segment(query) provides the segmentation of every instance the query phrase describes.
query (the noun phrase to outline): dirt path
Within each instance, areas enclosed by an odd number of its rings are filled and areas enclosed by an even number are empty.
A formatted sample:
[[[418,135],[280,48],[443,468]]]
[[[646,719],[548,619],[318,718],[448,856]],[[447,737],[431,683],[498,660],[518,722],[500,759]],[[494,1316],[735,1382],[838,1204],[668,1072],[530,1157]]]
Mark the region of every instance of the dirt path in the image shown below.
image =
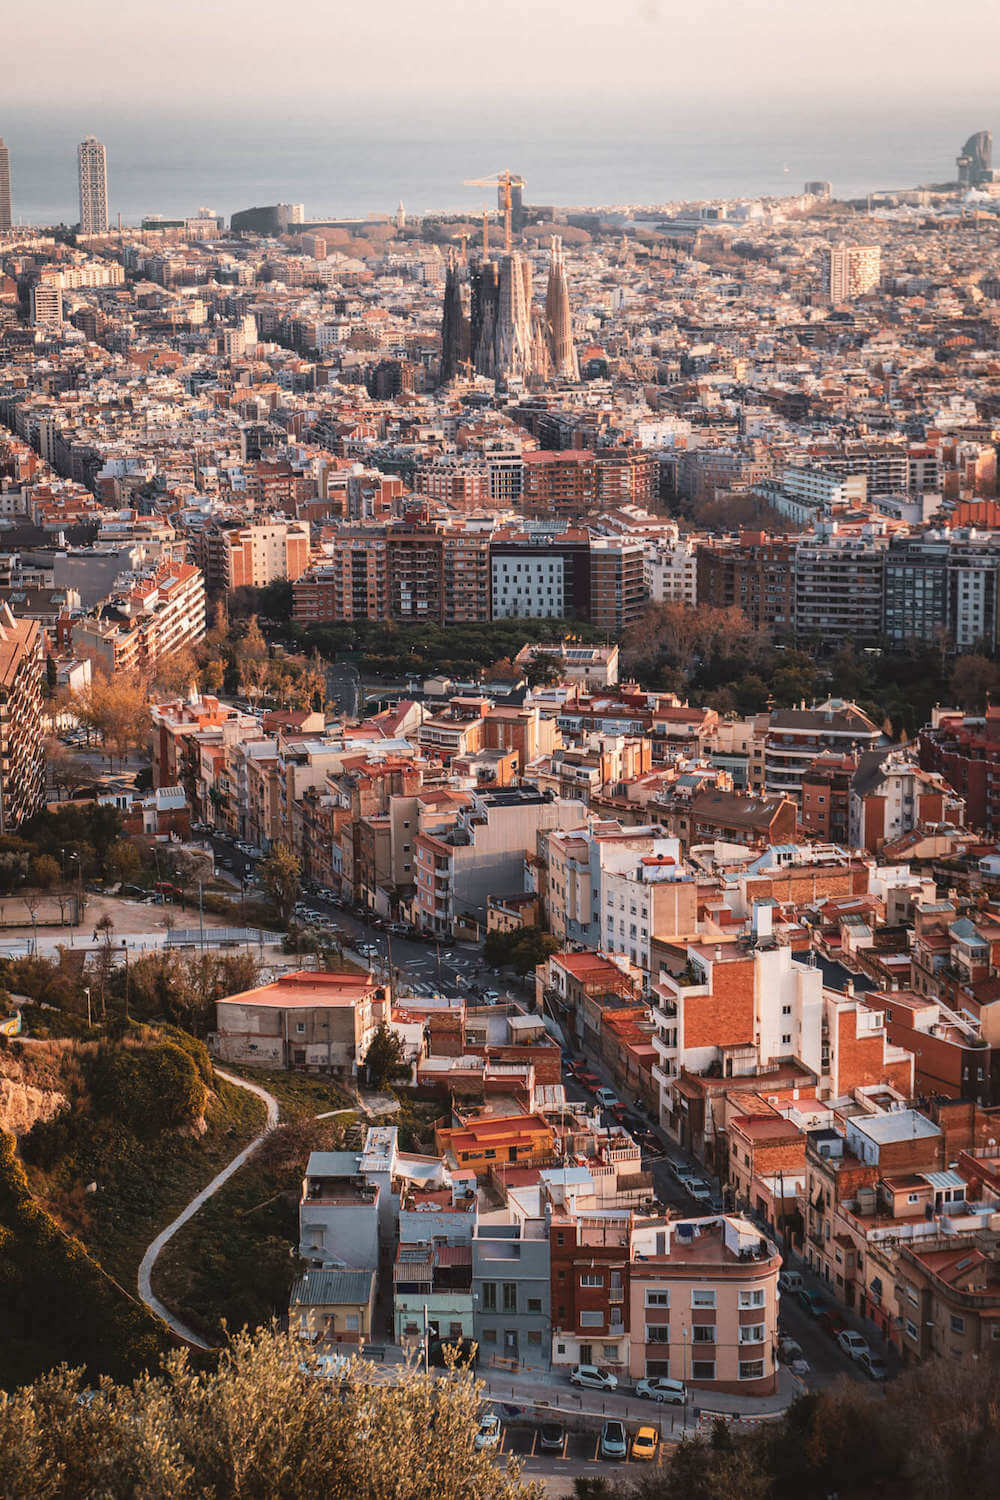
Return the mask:
[[[267,1107],[267,1120],[265,1130],[253,1140],[187,1204],[183,1210],[153,1241],[146,1250],[138,1271],[138,1293],[145,1305],[185,1341],[204,1349],[213,1347],[176,1317],[153,1293],[151,1283],[152,1270],[165,1245],[233,1175],[250,1157],[262,1141],[278,1125],[279,1107],[275,1098],[262,1087],[216,1067],[217,1076],[238,1087],[248,1090],[264,1101]]]

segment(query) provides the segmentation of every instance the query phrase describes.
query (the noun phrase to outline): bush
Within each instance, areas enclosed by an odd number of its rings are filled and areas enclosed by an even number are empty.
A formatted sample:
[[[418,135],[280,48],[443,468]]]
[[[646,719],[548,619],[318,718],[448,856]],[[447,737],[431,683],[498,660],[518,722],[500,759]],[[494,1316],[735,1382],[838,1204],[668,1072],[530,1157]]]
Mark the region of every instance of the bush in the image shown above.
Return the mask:
[[[148,1135],[191,1124],[203,1113],[206,1101],[206,1089],[194,1057],[173,1039],[150,1046],[101,1046],[90,1069],[94,1105],[100,1113],[122,1122],[138,1135]]]

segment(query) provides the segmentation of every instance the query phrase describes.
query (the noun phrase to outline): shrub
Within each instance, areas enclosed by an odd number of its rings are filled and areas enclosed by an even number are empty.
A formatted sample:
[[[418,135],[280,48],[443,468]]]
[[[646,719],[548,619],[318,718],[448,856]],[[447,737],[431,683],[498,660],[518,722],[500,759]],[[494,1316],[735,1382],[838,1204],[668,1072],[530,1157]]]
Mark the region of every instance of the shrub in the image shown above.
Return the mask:
[[[174,1040],[166,1040],[151,1046],[106,1046],[99,1049],[91,1068],[91,1084],[95,1106],[101,1113],[121,1121],[139,1135],[147,1135],[193,1123],[203,1112],[206,1100],[206,1089],[194,1057]]]

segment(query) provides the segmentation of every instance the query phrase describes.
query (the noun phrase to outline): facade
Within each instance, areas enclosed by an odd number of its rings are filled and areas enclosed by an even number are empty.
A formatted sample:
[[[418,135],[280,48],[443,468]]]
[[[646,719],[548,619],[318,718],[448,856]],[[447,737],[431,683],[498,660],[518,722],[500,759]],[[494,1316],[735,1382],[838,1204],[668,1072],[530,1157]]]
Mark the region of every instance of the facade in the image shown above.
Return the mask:
[[[44,806],[45,790],[44,755],[41,722],[41,690],[43,666],[42,635],[37,620],[15,620],[8,606],[0,604],[0,832],[10,833]]]
[[[34,327],[57,333],[62,328],[62,292],[58,286],[47,282],[38,282],[31,288],[31,318]]]
[[[849,640],[859,645],[877,645],[882,635],[883,607],[884,547],[875,537],[839,535],[833,530],[797,544],[795,556],[795,636],[799,642]]]
[[[376,1277],[373,1270],[346,1269],[331,1271],[308,1271],[293,1284],[289,1308],[289,1328],[292,1333],[327,1350],[343,1345],[346,1353],[359,1352],[359,1346],[371,1342],[373,1333]]]
[[[11,177],[9,148],[5,145],[4,140],[0,136],[0,231],[11,229],[13,222]]]
[[[547,1367],[551,1361],[550,1278],[549,1238],[545,1219],[516,1217],[513,1222],[492,1222],[484,1215],[477,1226],[472,1241],[473,1336],[479,1345],[481,1358],[486,1359],[494,1355],[519,1362],[524,1367]]]
[[[778,1277],[782,1261],[776,1245],[745,1218],[727,1215],[708,1219],[668,1221],[648,1227],[638,1222],[632,1236],[632,1258],[629,1268],[629,1375],[632,1379],[666,1377],[703,1390],[762,1396],[777,1390]]]
[[[290,1069],[297,1068],[355,1078],[383,1013],[385,994],[367,975],[302,970],[284,975],[279,981],[218,1001],[214,1042],[215,1054],[225,1061]]]
[[[881,249],[877,246],[848,246],[842,243],[827,251],[828,291],[831,303],[839,304],[873,292],[878,289],[881,271]]]
[[[106,147],[93,136],[87,136],[78,148],[78,163],[80,218],[80,230],[83,235],[105,234],[109,227],[109,205],[107,159]]]
[[[882,739],[881,731],[857,706],[838,699],[831,699],[813,709],[777,710],[771,714],[765,740],[765,785],[768,792],[782,794],[799,803],[804,776],[819,754],[825,752],[842,755],[856,751],[876,748]]]

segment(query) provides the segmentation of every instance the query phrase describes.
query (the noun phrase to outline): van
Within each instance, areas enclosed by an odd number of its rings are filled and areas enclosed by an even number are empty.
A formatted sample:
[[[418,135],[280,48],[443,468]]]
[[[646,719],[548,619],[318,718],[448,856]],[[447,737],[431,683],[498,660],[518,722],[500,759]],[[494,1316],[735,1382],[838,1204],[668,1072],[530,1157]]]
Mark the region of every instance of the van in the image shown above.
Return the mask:
[[[791,1295],[797,1295],[804,1287],[802,1275],[796,1270],[783,1270],[779,1275],[778,1281],[779,1291]]]

